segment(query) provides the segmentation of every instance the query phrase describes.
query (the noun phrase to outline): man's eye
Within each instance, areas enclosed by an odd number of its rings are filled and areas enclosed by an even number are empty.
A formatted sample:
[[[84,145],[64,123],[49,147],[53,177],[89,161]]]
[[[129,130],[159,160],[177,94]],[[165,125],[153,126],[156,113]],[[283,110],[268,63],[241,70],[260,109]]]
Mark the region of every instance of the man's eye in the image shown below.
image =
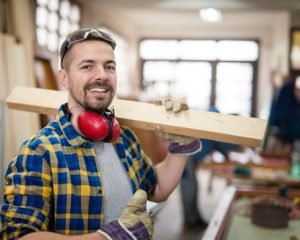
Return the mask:
[[[107,68],[106,69],[109,71],[114,72],[116,68],[114,65],[109,65],[105,67]]]
[[[84,65],[80,68],[83,69],[88,69],[88,70],[92,68],[92,66],[90,65]]]

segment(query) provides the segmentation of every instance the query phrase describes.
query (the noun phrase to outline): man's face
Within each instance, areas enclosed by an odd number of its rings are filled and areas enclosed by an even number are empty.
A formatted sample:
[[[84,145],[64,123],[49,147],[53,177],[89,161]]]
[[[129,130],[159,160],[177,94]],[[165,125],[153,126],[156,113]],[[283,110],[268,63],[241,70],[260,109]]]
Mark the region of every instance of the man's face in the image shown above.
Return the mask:
[[[112,101],[116,90],[116,66],[114,53],[112,47],[105,42],[101,41],[92,40],[77,43],[73,45],[66,56],[67,66],[65,70],[65,77],[63,81],[64,86],[69,90],[69,103],[70,107],[79,106],[83,107],[83,108],[95,111],[100,111],[106,109]]]

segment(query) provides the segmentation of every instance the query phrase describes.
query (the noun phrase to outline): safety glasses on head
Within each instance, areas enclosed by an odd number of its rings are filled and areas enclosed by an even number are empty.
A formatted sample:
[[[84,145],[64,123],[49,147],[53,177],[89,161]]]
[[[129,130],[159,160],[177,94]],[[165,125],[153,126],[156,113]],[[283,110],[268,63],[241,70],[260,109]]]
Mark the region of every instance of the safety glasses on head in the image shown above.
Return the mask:
[[[81,29],[71,33],[63,43],[60,49],[61,68],[65,56],[69,49],[76,43],[88,40],[98,40],[107,42],[114,50],[116,46],[116,43],[112,36],[105,32],[101,30],[93,28],[84,28],[86,29]]]

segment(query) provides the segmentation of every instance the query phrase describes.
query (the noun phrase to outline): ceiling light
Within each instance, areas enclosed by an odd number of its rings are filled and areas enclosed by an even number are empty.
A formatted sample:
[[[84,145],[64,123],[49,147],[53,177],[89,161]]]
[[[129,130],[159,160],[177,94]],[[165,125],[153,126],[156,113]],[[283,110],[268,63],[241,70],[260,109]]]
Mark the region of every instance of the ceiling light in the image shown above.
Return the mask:
[[[220,10],[213,8],[208,8],[206,9],[201,9],[199,10],[199,14],[203,21],[210,22],[220,22],[222,19],[222,14]]]

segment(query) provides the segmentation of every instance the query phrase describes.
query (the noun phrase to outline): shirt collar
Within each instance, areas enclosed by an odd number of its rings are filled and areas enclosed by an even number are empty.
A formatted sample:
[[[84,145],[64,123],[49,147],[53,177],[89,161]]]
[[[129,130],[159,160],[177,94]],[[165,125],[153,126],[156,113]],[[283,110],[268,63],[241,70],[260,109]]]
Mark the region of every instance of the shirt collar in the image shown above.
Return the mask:
[[[82,137],[75,129],[72,125],[70,121],[66,116],[62,108],[62,105],[61,105],[56,116],[56,119],[62,131],[70,145],[71,145],[76,148],[78,148],[82,146],[92,146],[92,142],[89,141]]]

